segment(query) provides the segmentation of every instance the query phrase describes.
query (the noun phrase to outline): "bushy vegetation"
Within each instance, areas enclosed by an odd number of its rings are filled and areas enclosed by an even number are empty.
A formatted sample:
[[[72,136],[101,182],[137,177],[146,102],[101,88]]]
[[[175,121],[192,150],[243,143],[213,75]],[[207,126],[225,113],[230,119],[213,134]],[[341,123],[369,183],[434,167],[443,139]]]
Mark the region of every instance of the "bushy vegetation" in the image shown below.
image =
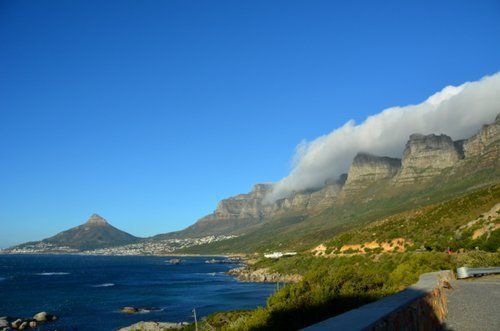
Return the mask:
[[[396,238],[402,238],[412,241],[413,245],[407,245],[407,249],[412,250],[424,248],[428,250],[443,251],[448,248],[453,250],[464,249],[468,250],[477,249],[494,252],[500,247],[500,230],[493,231],[489,236],[485,235],[472,240],[472,233],[485,222],[480,222],[474,227],[460,230],[460,227],[475,219],[480,218],[482,213],[491,209],[500,199],[500,185],[494,185],[448,201],[392,216],[364,227],[349,231],[336,236],[326,243],[327,247],[334,251],[347,244],[359,244],[373,241],[382,242],[389,241]],[[485,220],[494,223],[499,223],[498,214],[495,219]]]
[[[261,250],[294,248],[303,248],[302,254],[277,260],[261,259],[249,267],[254,269],[266,268],[270,271],[282,274],[299,274],[303,276],[301,282],[286,285],[269,297],[266,306],[249,311],[222,312],[208,316],[200,325],[200,330],[296,330],[399,291],[417,281],[422,273],[466,266],[473,267],[500,265],[500,229],[494,230],[473,239],[474,232],[486,225],[494,225],[499,223],[498,213],[487,218],[482,216],[500,201],[500,184],[495,184],[448,200],[426,193],[411,202],[402,202],[403,206],[391,206],[404,196],[366,204],[354,209],[347,207],[337,208],[335,216],[327,214],[334,211],[328,211],[308,219],[308,229],[300,239],[300,243],[290,246],[279,240],[274,241],[272,246],[264,246]],[[398,238],[405,238],[405,252],[399,252],[395,249],[384,253],[381,248],[363,249],[364,254],[331,254],[327,257],[313,256],[307,248],[308,243],[326,243],[327,253],[338,252],[340,247],[347,244],[362,244],[372,242],[387,242]],[[277,220],[269,232],[283,237],[291,226],[286,222]],[[228,249],[245,245],[252,235],[225,243],[217,243],[221,249]],[[321,229],[328,217],[337,222],[318,236],[315,230]],[[303,221],[300,217],[295,217],[291,229],[299,229]],[[441,188],[439,192],[456,192],[453,187]],[[342,219],[350,217],[355,221],[343,226]],[[427,201],[424,207],[419,204],[409,209],[413,203]],[[449,248],[458,253],[449,254],[444,252]],[[353,248],[350,253],[360,253]],[[377,221],[373,218],[382,215]],[[376,209],[370,211],[370,206]]]
[[[219,313],[208,316],[200,325],[202,330],[294,330],[357,307],[398,291],[417,281],[420,274],[433,271],[451,269],[465,265],[471,266],[500,265],[500,254],[476,251],[468,253],[451,255],[437,252],[417,252],[390,254],[345,256],[332,258],[320,258],[308,256],[299,256],[273,261],[261,261],[256,264],[260,267],[265,266],[274,271],[293,270],[305,276],[299,283],[286,285],[269,298],[265,307],[260,307],[252,311],[236,311]]]

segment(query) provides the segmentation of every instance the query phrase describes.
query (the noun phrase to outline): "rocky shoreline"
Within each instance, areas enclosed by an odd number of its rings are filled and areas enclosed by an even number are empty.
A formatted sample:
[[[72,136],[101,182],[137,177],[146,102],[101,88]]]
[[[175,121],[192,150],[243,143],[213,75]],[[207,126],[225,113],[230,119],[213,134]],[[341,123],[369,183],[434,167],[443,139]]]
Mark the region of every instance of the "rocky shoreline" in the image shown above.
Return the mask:
[[[255,269],[251,267],[251,261],[241,259],[240,262],[245,264],[244,266],[232,269],[226,272],[227,275],[234,277],[239,281],[244,282],[273,282],[294,283],[298,282],[302,279],[302,275],[283,275],[276,272],[272,272],[267,268],[263,268]],[[15,330],[21,330],[36,329],[43,324],[57,320],[56,316],[45,312],[41,312],[30,318],[21,318],[8,316],[0,317],[0,331]],[[177,330],[181,329],[190,324],[186,322],[168,322],[142,321],[120,329],[118,331],[146,330],[150,331]],[[160,308],[140,307],[131,307],[120,307],[120,311],[125,314],[135,314],[161,310]]]
[[[238,280],[244,282],[274,282],[295,283],[299,282],[302,278],[302,276],[297,274],[287,275],[283,275],[279,273],[275,272],[271,272],[268,268],[252,269],[246,266],[241,267],[229,270],[227,274],[234,277]]]
[[[128,314],[143,314],[152,312],[156,312],[164,310],[162,308],[152,307],[141,307],[125,306],[127,307],[122,307],[120,310],[121,313]]]
[[[232,269],[226,272],[227,275],[234,277],[239,281],[244,282],[273,282],[294,283],[298,282],[302,279],[302,275],[283,275],[276,272],[270,272],[268,268],[253,269],[247,265]],[[142,321],[135,324],[120,329],[117,331],[131,331],[138,330],[157,331],[181,329],[190,323],[184,322],[175,323],[169,322],[146,322]],[[127,307],[122,308],[122,312],[130,314],[129,310],[134,314],[137,310],[137,308]],[[127,308],[133,308],[131,309],[127,310]]]
[[[154,322],[150,321],[148,322],[139,322],[129,326],[120,329],[117,331],[131,331],[142,330],[153,331],[174,330],[178,330],[190,324],[186,322],[175,323],[167,322]]]
[[[50,322],[57,320],[57,316],[49,314],[45,312],[41,312],[36,314],[31,318],[21,318],[8,316],[0,317],[0,331],[13,330],[21,330],[34,329],[40,326],[45,323]]]

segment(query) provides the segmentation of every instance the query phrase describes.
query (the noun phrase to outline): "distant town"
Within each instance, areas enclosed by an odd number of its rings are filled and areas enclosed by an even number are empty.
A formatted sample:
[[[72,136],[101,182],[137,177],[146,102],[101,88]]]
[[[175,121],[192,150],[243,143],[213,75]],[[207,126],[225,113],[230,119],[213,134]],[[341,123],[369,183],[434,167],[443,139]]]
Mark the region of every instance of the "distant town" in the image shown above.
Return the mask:
[[[123,256],[144,255],[166,255],[181,249],[204,244],[208,244],[237,237],[233,235],[212,235],[198,238],[173,239],[155,240],[146,240],[131,244],[120,246],[81,251],[77,249],[66,246],[59,246],[55,244],[41,241],[38,242],[28,243],[8,249],[0,250],[0,253],[19,254],[61,253],[74,254],[101,255],[119,255]]]

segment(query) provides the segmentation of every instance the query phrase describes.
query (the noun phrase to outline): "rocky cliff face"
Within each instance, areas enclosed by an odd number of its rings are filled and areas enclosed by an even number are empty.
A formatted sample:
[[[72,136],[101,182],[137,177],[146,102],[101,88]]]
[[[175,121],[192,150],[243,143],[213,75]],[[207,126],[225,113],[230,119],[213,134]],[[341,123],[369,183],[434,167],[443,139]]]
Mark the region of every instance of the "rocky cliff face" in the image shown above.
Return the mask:
[[[443,169],[453,167],[462,158],[460,145],[454,143],[450,137],[445,135],[436,135],[432,134],[428,135],[412,134],[406,145],[403,155],[401,169],[395,177],[395,182],[399,184],[410,183],[430,178],[440,174]]]
[[[279,200],[271,204],[267,204],[263,202],[265,197],[272,189],[272,184],[257,184],[253,187],[252,191],[246,194],[242,194],[222,200],[218,205],[214,213],[201,219],[203,222],[218,220],[249,220],[247,219],[259,220],[268,217],[273,217],[287,212],[313,208],[319,205],[328,205],[338,196],[342,188],[341,180],[327,183],[321,190],[312,191],[298,192],[288,197]]]
[[[483,126],[479,133],[464,141],[463,146],[464,154],[466,158],[475,158],[479,156],[483,156],[481,161],[483,166],[487,164],[494,164],[498,165],[500,157],[500,113],[496,118],[494,123]]]
[[[355,157],[347,175],[342,175],[340,179],[326,182],[322,189],[296,192],[271,204],[265,204],[263,201],[267,193],[272,190],[274,184],[256,184],[250,192],[222,200],[213,213],[202,218],[192,226],[174,235],[193,237],[212,234],[239,234],[265,220],[292,212],[297,212],[310,215],[339,203],[349,202],[354,195],[367,193],[370,200],[378,194],[376,190],[365,190],[375,184],[384,182],[384,185],[374,186],[384,189],[389,186],[397,187],[402,185],[420,182],[445,174],[449,174],[460,168],[477,167],[473,171],[486,167],[499,166],[500,152],[500,114],[493,123],[484,126],[479,133],[466,140],[456,141],[445,135],[428,135],[414,134],[410,136],[401,159],[377,156],[366,153],[360,153]]]
[[[245,219],[252,218],[259,219],[263,217],[265,213],[262,202],[265,196],[272,188],[272,184],[256,184],[250,193],[246,194],[242,194],[220,201],[213,215],[213,217],[221,219]]]
[[[198,237],[207,235],[222,234],[230,234],[239,233],[240,230],[260,223],[263,218],[266,217],[266,213],[263,202],[264,197],[272,188],[272,184],[255,184],[251,192],[244,194],[240,194],[236,196],[221,200],[213,213],[203,217],[189,227],[179,233],[160,235],[160,237]]]
[[[325,206],[331,205],[339,195],[342,190],[344,180],[340,179],[339,180],[326,183],[322,189],[313,191],[298,192],[286,198],[277,201],[273,204],[267,207],[267,213],[272,216],[276,216],[291,211],[308,210]]]
[[[395,158],[375,156],[367,153],[358,153],[355,157],[347,175],[347,180],[343,192],[347,195],[355,193],[365,188],[374,182],[394,177],[401,167],[401,160]]]
[[[345,176],[341,176],[339,180],[327,182],[323,188],[311,191],[297,192],[285,198],[270,204],[264,202],[265,195],[272,190],[272,184],[256,184],[253,188],[251,192],[239,195],[222,200],[213,213],[202,218],[182,232],[181,236],[195,237],[200,235],[225,234],[238,234],[246,228],[256,225],[262,222],[263,220],[293,212],[311,210],[315,208],[321,209],[330,206],[340,194]]]

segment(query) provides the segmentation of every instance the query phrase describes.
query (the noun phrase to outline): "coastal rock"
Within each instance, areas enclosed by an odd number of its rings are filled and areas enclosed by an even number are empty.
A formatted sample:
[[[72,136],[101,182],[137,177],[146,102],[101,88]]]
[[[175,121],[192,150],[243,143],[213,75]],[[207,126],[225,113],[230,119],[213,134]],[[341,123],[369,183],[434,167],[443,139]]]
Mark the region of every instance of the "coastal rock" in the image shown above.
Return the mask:
[[[22,317],[21,318],[9,316],[0,317],[0,330],[12,330],[10,329],[22,330],[33,329],[39,327],[42,323],[54,321],[58,318],[56,316],[45,313],[47,312],[42,312],[37,314],[32,318],[28,318]],[[35,319],[35,317],[39,320]]]
[[[181,329],[190,324],[186,322],[173,323],[169,322],[154,322],[148,321],[150,322],[139,322],[130,326],[119,329],[118,331],[134,331],[138,330],[145,331],[155,331],[172,330],[176,330]]]
[[[177,265],[182,263],[183,262],[179,259],[173,258],[175,259],[171,259],[167,262],[172,265]]]
[[[227,274],[237,278],[239,281],[248,282],[279,282],[294,283],[298,282],[302,279],[302,275],[284,275],[274,272],[270,272],[269,268],[262,268],[253,270],[247,267],[242,267],[229,270]]]
[[[136,307],[128,306],[120,309],[121,312],[125,314],[130,314],[145,313],[149,313],[155,311],[160,311],[163,309],[152,307]]]
[[[121,307],[121,312],[127,314],[134,314],[138,312],[138,309],[134,307],[123,307],[122,309]]]
[[[343,189],[344,194],[352,194],[365,188],[376,181],[393,178],[401,167],[401,159],[377,156],[365,153],[358,153],[355,157],[347,175],[347,180]]]
[[[20,328],[18,327],[24,322],[20,319],[17,319],[11,323],[12,328],[16,329]]]
[[[407,144],[403,154],[401,170],[397,174],[394,179],[397,184],[405,184],[428,179],[437,175],[441,174],[444,169],[452,167],[463,157],[460,153],[460,149],[449,136],[443,135],[436,135],[432,134],[428,135],[412,134]]]
[[[44,322],[50,319],[51,319],[48,313],[46,312],[39,312],[33,316],[33,319],[39,322]]]

